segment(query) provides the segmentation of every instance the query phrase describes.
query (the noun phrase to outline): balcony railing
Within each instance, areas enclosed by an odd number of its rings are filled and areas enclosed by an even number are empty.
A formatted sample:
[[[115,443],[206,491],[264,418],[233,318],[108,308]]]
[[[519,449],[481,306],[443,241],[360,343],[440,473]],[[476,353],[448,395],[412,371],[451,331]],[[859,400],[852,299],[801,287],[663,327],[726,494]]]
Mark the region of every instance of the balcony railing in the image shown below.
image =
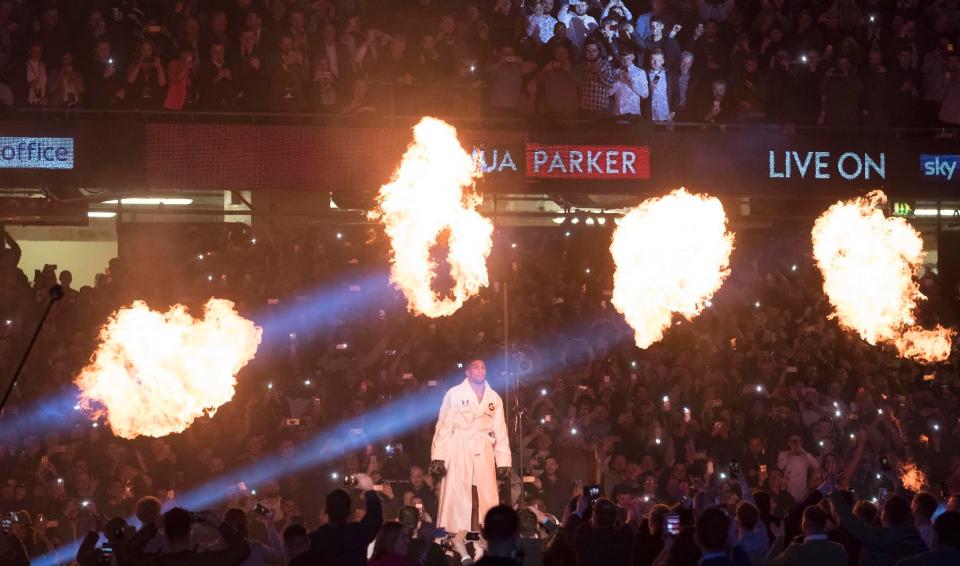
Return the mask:
[[[705,132],[746,131],[796,133],[812,133],[878,136],[898,138],[960,138],[960,127],[836,128],[825,126],[764,122],[703,123],[695,122],[652,122],[646,119],[633,120],[620,117],[610,117],[598,120],[552,118],[544,115],[525,117],[505,117],[489,112],[485,88],[439,84],[421,84],[407,86],[390,83],[375,83],[370,85],[371,101],[377,112],[349,116],[336,112],[283,113],[271,112],[186,110],[179,111],[157,110],[17,107],[0,114],[0,122],[38,120],[44,121],[105,120],[124,122],[179,123],[345,126],[355,127],[376,126],[409,126],[425,115],[444,118],[461,127],[492,130],[615,130]]]

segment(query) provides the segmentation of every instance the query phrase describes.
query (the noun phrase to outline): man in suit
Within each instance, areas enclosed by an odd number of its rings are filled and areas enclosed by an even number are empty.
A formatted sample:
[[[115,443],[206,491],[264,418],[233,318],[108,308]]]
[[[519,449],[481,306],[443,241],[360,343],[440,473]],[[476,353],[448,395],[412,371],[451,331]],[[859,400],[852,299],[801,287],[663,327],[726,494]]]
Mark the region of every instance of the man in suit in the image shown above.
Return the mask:
[[[933,549],[910,558],[905,558],[897,562],[896,566],[944,566],[960,564],[960,511],[947,511],[938,517],[934,524],[934,530]]]
[[[209,60],[201,64],[199,78],[201,97],[201,104],[205,110],[220,111],[232,109],[237,99],[237,92],[232,69],[227,65],[225,57],[225,45],[215,40],[209,47]]]
[[[790,545],[785,552],[781,553],[785,540],[783,527],[774,528],[777,538],[768,556],[767,564],[774,566],[797,566],[813,564],[820,566],[848,566],[848,555],[843,545],[829,540],[826,532],[827,514],[820,506],[808,506],[803,513],[802,523],[803,543]]]
[[[263,106],[265,76],[264,78],[261,48],[257,45],[256,38],[257,31],[251,28],[246,28],[239,35],[239,46],[232,60],[236,68],[233,78],[233,82],[237,92],[237,102],[239,107],[244,110],[260,110]]]

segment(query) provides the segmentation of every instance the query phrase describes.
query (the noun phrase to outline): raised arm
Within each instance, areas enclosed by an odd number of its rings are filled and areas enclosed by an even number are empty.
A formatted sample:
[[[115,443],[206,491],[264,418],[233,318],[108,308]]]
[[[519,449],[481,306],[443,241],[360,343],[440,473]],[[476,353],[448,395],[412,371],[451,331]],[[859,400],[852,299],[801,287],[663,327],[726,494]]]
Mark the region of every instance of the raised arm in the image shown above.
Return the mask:
[[[843,527],[862,543],[866,546],[874,548],[883,542],[883,537],[881,537],[879,532],[860,521],[854,516],[850,507],[839,491],[835,490],[830,497],[832,504]]]

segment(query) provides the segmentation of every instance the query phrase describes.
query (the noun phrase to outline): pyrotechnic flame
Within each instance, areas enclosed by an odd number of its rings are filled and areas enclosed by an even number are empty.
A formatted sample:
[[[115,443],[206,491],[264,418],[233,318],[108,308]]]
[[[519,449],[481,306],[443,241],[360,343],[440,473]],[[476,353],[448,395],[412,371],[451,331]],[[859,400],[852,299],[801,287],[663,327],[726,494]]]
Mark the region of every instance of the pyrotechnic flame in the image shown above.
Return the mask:
[[[949,356],[953,331],[938,325],[935,329],[926,330],[916,326],[913,314],[917,301],[925,299],[914,278],[923,263],[922,238],[902,217],[885,217],[882,210],[887,198],[880,190],[863,197],[836,203],[817,219],[812,232],[814,256],[824,277],[824,289],[842,327],[855,331],[869,344],[886,343],[894,345],[902,356],[928,362],[943,361]]]
[[[424,117],[414,128],[414,141],[408,148],[391,181],[380,188],[377,210],[370,212],[370,219],[380,219],[391,242],[392,252],[391,280],[403,293],[412,312],[433,317],[447,316],[457,311],[464,302],[488,284],[486,259],[491,251],[493,224],[475,211],[483,200],[472,188],[479,171],[473,158],[459,143],[455,128],[438,119]],[[432,287],[437,267],[430,257],[430,249],[445,233],[449,234],[447,259],[455,285],[448,296],[441,297]]]
[[[212,416],[218,408],[234,396],[236,375],[254,356],[260,343],[262,330],[235,312],[233,302],[211,298],[205,306],[203,319],[194,319],[181,304],[164,313],[151,310],[143,301],[137,301],[115,313],[101,329],[99,346],[90,363],[75,380],[81,391],[80,406],[94,418],[105,416],[115,435],[132,440],[141,435],[159,437],[185,430],[197,418],[205,414]]]
[[[906,461],[900,465],[900,472],[901,482],[906,489],[913,492],[918,492],[922,490],[927,480],[923,471],[918,468],[914,462],[910,461]]]
[[[635,340],[638,347],[645,348],[662,338],[665,330],[670,326],[673,312],[690,320],[699,314],[730,273],[729,260],[734,244],[734,235],[727,231],[727,219],[720,200],[706,195],[693,195],[682,188],[660,198],[648,199],[625,215],[614,233],[610,250],[616,267],[612,303],[635,331]]]

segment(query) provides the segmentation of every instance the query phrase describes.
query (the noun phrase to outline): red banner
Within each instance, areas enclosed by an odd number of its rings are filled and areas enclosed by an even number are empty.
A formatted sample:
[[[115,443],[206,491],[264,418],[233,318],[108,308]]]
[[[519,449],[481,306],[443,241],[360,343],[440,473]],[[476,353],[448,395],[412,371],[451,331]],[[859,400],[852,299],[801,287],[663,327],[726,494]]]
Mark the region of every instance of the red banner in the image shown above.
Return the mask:
[[[534,143],[526,143],[526,177],[531,178],[604,179],[650,179],[650,152],[647,146],[544,145]]]

